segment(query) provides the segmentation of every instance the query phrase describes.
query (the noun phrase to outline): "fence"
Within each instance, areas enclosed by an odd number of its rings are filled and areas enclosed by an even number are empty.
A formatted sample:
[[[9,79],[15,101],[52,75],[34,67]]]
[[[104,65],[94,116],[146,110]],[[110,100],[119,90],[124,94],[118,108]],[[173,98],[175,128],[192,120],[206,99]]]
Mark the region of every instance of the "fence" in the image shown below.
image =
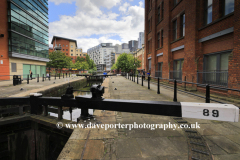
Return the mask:
[[[210,103],[210,100],[216,102],[223,104],[225,104],[222,102],[217,100],[211,99],[210,98],[210,89],[220,89],[229,90],[233,91],[240,92],[240,90],[228,88],[218,86],[214,86],[209,84],[203,84],[190,82],[173,79],[168,79],[159,77],[143,76],[138,76],[138,75],[136,76],[137,80],[137,84],[139,84],[139,78],[141,78],[142,82],[142,87],[144,84],[143,82],[145,79],[146,78],[148,82],[148,89],[150,89],[150,84],[151,78],[156,79],[157,79],[157,94],[160,94],[160,80],[164,80],[173,81],[174,83],[174,87],[164,86],[165,87],[169,88],[174,89],[174,94],[173,101],[176,102],[177,100],[177,91],[183,92],[188,94],[202,98],[204,98],[206,102],[206,103]],[[177,83],[179,83],[184,84],[185,90],[186,88],[186,84],[194,84],[203,87],[205,87],[205,93],[206,91],[205,97],[185,91],[177,89]],[[123,76],[127,79],[129,79],[135,82],[135,76],[133,76],[130,72],[130,74]]]
[[[173,79],[180,80],[182,79],[182,71],[180,70],[176,70],[174,71],[170,71],[169,74],[169,79]]]
[[[162,71],[156,71],[155,74],[156,77],[160,77],[161,79],[162,75]]]
[[[206,84],[206,83],[208,84],[220,86],[227,87],[228,85],[228,71],[203,71],[199,72],[198,70],[197,75],[197,83],[202,84]]]

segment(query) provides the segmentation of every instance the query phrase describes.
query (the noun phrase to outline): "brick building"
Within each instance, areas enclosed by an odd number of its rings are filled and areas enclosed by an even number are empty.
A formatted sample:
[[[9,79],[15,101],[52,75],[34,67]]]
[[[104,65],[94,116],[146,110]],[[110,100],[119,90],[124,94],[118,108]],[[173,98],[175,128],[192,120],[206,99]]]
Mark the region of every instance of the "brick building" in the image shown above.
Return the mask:
[[[13,75],[20,75],[26,79],[30,69],[32,72],[34,77],[38,74],[42,75],[46,73],[46,63],[49,61],[48,56],[48,4],[46,0],[30,1],[31,2],[26,1],[12,0],[11,1],[5,0],[1,0],[0,5],[1,9],[0,10],[0,80],[9,80],[13,78],[12,74]]]
[[[191,82],[206,83],[236,89],[240,89],[240,64],[239,66],[240,57],[240,0],[146,0],[145,3],[145,58],[145,65],[146,71],[150,71],[152,76],[159,76],[172,79],[186,80]]]
[[[53,36],[51,43],[52,45],[53,43],[53,49],[56,50],[60,50],[66,54],[64,55],[66,55],[72,58],[73,63],[75,63],[75,61],[77,58],[78,57],[82,57],[86,58],[87,53],[82,52],[82,48],[78,48],[77,45],[77,41],[73,39],[64,38],[64,37]]]

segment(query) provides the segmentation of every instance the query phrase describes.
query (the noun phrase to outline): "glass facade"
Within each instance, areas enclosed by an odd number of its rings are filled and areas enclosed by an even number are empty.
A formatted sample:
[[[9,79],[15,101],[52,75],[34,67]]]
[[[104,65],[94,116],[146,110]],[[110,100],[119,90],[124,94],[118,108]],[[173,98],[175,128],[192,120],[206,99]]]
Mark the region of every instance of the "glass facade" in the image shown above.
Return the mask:
[[[48,49],[48,5],[46,0],[12,0],[9,4],[8,16],[9,30],[9,51],[12,52],[34,56],[44,58],[49,58]]]

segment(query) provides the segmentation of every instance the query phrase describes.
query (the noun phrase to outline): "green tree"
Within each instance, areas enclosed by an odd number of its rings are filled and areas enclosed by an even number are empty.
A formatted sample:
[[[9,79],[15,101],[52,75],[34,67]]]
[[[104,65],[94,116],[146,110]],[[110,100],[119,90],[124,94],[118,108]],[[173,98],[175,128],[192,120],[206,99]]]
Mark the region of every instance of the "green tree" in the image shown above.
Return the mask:
[[[89,68],[89,66],[87,62],[78,62],[78,60],[75,64],[75,68],[77,68],[79,70],[88,70]]]
[[[82,57],[77,57],[76,61],[74,62],[82,62],[86,61],[86,59]]]
[[[118,69],[116,63],[112,65],[114,66],[111,67],[111,70],[117,70]]]
[[[55,68],[60,69],[61,73],[63,68],[68,68],[70,66],[71,58],[65,55],[66,54],[60,51],[54,51],[50,53],[49,58],[49,60],[51,61],[47,62],[47,67],[51,67]]]
[[[133,55],[129,53],[130,54],[124,53],[123,53],[118,57],[116,65],[117,69],[121,69],[121,71],[126,72],[128,72],[132,70],[136,70],[139,66],[140,68],[141,61],[133,57]]]
[[[96,67],[96,66],[93,60],[90,59],[89,55],[86,55],[86,60],[89,65],[89,68],[92,69],[95,67]]]

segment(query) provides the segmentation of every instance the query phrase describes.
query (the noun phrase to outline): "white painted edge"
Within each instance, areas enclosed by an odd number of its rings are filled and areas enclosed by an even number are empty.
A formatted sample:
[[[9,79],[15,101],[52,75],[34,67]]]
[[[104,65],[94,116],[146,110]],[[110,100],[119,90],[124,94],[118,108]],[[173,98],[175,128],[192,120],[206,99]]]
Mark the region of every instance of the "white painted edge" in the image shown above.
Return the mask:
[[[208,120],[227,121],[230,122],[238,122],[239,120],[239,108],[231,104],[227,104],[209,103],[202,103],[184,102],[180,102],[181,104],[182,113],[182,117],[187,118],[205,119]],[[219,117],[213,117],[212,115],[212,111],[214,110],[218,110],[219,112]],[[209,111],[209,116],[205,116],[203,115],[203,111],[204,109],[208,109]]]
[[[42,94],[40,93],[30,93],[30,96],[36,96],[34,97],[42,96]]]

